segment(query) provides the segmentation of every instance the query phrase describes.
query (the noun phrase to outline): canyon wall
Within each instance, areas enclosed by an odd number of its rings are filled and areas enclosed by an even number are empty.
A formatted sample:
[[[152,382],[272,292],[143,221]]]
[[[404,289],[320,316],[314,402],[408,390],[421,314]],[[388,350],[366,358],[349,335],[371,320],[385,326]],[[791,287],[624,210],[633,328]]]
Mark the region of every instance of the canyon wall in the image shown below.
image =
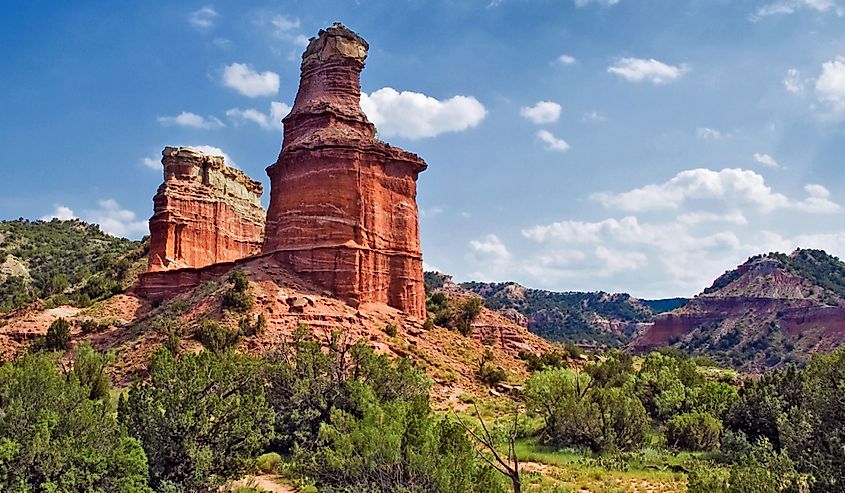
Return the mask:
[[[263,239],[265,213],[260,203],[262,185],[248,177],[240,170],[227,166],[223,157],[210,155],[188,147],[167,147],[162,151],[163,160],[164,181],[154,198],[154,214],[150,220],[150,245],[148,271],[153,272],[189,268],[197,268],[222,262],[229,262],[252,255],[260,251]]]
[[[360,75],[369,49],[366,41],[340,24],[335,24],[312,39],[302,58],[300,85],[292,111],[284,120],[284,140],[278,161],[267,169],[271,184],[271,196],[262,251],[275,257],[301,276],[353,304],[370,302],[385,303],[420,318],[425,318],[425,299],[416,198],[416,179],[427,166],[418,156],[376,140],[376,128],[367,119],[360,107]]]

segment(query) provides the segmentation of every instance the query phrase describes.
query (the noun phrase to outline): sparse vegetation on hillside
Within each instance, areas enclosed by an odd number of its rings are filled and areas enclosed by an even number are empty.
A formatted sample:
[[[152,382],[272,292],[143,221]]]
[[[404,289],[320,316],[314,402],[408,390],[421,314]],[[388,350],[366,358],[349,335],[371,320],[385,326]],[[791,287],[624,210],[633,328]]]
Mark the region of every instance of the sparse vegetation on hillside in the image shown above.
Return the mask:
[[[487,283],[467,282],[460,286],[483,297],[485,306],[493,310],[513,309],[528,318],[529,330],[545,338],[556,341],[605,345],[613,347],[621,345],[629,341],[634,334],[636,323],[652,321],[654,314],[649,307],[626,294],[611,294],[600,292],[589,293],[571,292],[555,292],[525,288],[514,283]],[[602,320],[620,322],[621,331],[615,331],[602,324]]]
[[[100,299],[122,292],[132,284],[138,272],[143,270],[142,259],[146,252],[144,243],[111,236],[102,232],[97,225],[87,224],[78,220],[31,221],[20,219],[15,221],[0,221],[0,265],[15,266],[0,270],[0,311],[7,311],[25,306],[37,300],[44,300],[53,305],[67,304],[84,307]]]

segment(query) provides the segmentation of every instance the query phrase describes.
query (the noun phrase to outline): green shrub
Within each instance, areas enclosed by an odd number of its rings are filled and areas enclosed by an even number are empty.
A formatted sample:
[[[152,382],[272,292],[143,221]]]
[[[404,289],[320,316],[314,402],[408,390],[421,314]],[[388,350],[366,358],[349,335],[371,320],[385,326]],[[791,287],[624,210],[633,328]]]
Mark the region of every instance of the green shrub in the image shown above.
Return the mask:
[[[716,448],[719,444],[723,425],[718,419],[707,413],[697,412],[676,415],[667,422],[667,440],[670,445],[687,450],[704,451]]]
[[[506,380],[507,378],[507,372],[502,368],[496,367],[490,364],[485,364],[478,370],[477,374],[478,378],[484,383],[491,386]]]
[[[253,306],[254,300],[252,295],[249,291],[249,280],[244,271],[236,270],[229,276],[228,281],[231,285],[230,289],[225,292],[223,296],[222,303],[223,308],[242,313],[247,311]]]
[[[595,408],[598,412],[597,431],[594,441],[601,451],[636,450],[644,445],[649,428],[650,420],[640,400],[627,389],[621,388],[599,388],[588,392],[589,401],[595,404]]]
[[[394,323],[387,323],[384,329],[384,332],[390,337],[394,337],[396,336],[398,332],[397,325]]]
[[[70,332],[71,326],[69,322],[63,318],[57,318],[48,328],[45,340],[45,346],[47,350],[66,350],[68,347],[70,339]]]
[[[442,292],[436,292],[427,298],[426,303],[426,309],[432,320],[432,324],[444,327],[451,325],[454,315],[449,303],[447,296]]]
[[[256,460],[256,467],[262,472],[269,474],[279,472],[283,464],[282,457],[277,453],[271,452],[259,456]]]
[[[590,376],[567,369],[549,369],[532,374],[526,383],[524,391],[526,402],[531,413],[542,417],[545,425],[541,434],[542,442],[562,447],[588,447],[595,450],[600,449],[596,438],[598,434],[598,411],[595,406],[585,395],[590,384]]]
[[[263,334],[267,325],[266,315],[262,312],[257,317],[255,322],[253,323],[250,317],[247,315],[241,318],[239,322],[239,328],[242,335],[249,337]]]
[[[107,330],[111,325],[105,322],[101,324],[95,320],[91,319],[84,319],[80,324],[80,330],[83,335],[87,335]]]
[[[147,485],[148,472],[147,461],[141,445],[127,434],[114,418],[114,410],[108,398],[92,400],[92,386],[80,382],[80,362],[75,363],[74,371],[67,375],[60,372],[53,356],[41,355],[28,355],[0,366],[0,469],[0,490],[11,493],[38,492],[153,493]]]
[[[423,325],[423,330],[429,331],[435,329],[435,324],[433,318],[429,317],[427,317]]]
[[[140,441],[148,456],[152,486],[160,490],[163,485],[188,491],[215,491],[226,480],[239,477],[253,464],[253,457],[265,447],[273,435],[274,415],[266,400],[259,360],[229,352],[219,355],[206,351],[181,356],[178,360],[167,351],[157,351],[150,364],[148,381],[131,388],[126,399],[120,399],[119,418],[132,435]]]
[[[564,368],[569,366],[563,354],[556,351],[550,351],[544,352],[539,355],[530,352],[520,351],[518,357],[526,362],[529,371],[534,372],[550,368]]]
[[[761,438],[742,456],[734,458],[734,462],[727,469],[714,471],[703,468],[696,468],[690,473],[689,489],[690,493],[799,493],[810,492],[811,478],[796,471],[795,465],[784,450],[776,452],[766,438]],[[816,491],[836,491],[828,489],[820,489]]]
[[[479,367],[476,371],[476,376],[484,383],[491,386],[506,380],[507,374],[505,370],[493,365],[494,359],[494,355],[491,349],[487,348],[484,353],[479,363]]]
[[[208,349],[216,353],[224,352],[236,346],[240,339],[239,333],[228,328],[215,321],[208,319],[203,319],[195,334],[197,339]]]

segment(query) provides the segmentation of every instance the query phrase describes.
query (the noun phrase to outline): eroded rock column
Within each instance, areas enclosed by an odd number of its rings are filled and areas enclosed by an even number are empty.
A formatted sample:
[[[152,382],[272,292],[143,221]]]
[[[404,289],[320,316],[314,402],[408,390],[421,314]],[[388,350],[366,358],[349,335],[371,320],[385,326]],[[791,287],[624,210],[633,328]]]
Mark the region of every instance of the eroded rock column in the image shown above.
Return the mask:
[[[263,250],[264,254],[273,252],[296,272],[345,299],[355,302],[382,302],[421,318],[425,317],[425,300],[416,197],[417,175],[427,167],[424,161],[416,155],[376,140],[376,128],[367,119],[360,107],[360,75],[367,55],[368,43],[341,24],[335,24],[312,39],[303,56],[300,85],[292,111],[284,120],[284,141],[278,161],[267,169],[272,186]]]
[[[224,157],[205,154],[195,149],[184,147],[167,147],[162,151],[163,159],[164,181],[154,198],[154,214],[150,221],[150,246],[148,271],[156,271],[202,267],[216,263],[232,261],[259,253],[263,240],[265,212],[260,203],[262,185],[246,176],[242,171],[226,165]]]

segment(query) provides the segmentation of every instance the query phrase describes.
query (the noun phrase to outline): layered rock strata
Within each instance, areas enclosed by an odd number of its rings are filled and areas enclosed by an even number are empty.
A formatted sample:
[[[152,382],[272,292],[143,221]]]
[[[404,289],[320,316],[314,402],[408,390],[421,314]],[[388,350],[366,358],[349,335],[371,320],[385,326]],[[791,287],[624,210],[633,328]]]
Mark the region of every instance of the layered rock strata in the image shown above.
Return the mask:
[[[300,85],[292,111],[284,120],[284,141],[278,161],[267,169],[271,184],[271,197],[262,252],[273,255],[301,276],[353,303],[385,303],[420,318],[425,317],[425,300],[416,197],[416,176],[427,167],[419,156],[376,140],[376,128],[367,119],[360,106],[360,76],[367,55],[368,43],[341,24],[335,24],[312,39],[302,58]]]
[[[149,272],[201,267],[222,262],[230,262],[259,252],[263,241],[265,213],[260,203],[262,185],[239,170],[226,165],[224,157],[209,155],[188,147],[166,147],[162,152],[163,160],[164,181],[154,198],[154,214],[150,220]]]

